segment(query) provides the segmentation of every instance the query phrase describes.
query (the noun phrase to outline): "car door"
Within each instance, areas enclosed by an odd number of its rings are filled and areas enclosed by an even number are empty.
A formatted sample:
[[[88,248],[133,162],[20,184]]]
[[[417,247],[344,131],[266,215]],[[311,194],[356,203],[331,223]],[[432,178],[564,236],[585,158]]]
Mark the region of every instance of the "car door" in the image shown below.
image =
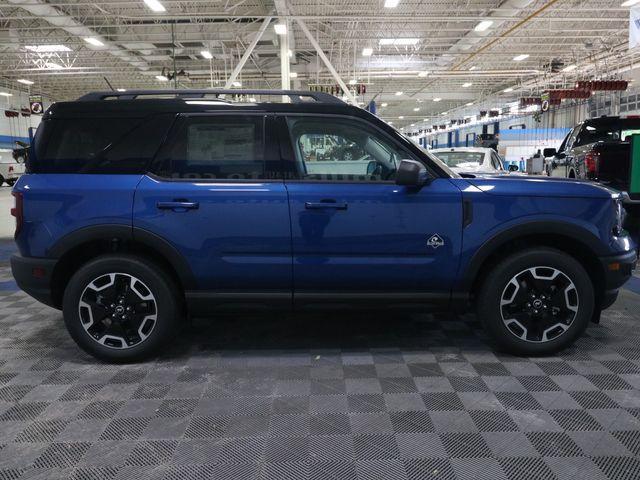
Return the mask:
[[[417,301],[425,303],[447,301],[457,267],[461,243],[462,216],[461,191],[447,178],[432,178],[422,189],[395,185],[394,177],[401,159],[428,160],[366,121],[354,118],[305,115],[292,115],[280,120],[283,159],[291,166],[291,175],[285,181],[290,203],[293,256],[294,300],[297,305],[340,299],[350,300],[361,299],[368,302]],[[345,160],[343,145],[355,145],[354,151],[362,152],[358,158]]]
[[[269,140],[277,137],[271,131],[274,122],[262,112],[237,114],[201,114],[180,116],[152,165],[151,172],[143,177],[136,190],[133,212],[134,236],[140,232],[151,232],[172,245],[186,261],[195,279],[197,291],[187,293],[187,298],[210,304],[239,303],[291,304],[291,255],[289,210],[286,192],[279,167],[280,161],[277,145]]]

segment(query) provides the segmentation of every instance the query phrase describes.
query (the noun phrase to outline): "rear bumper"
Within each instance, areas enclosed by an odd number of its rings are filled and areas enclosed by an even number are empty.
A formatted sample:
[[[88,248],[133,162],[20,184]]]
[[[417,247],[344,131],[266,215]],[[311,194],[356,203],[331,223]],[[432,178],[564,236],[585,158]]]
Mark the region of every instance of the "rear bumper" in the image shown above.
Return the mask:
[[[37,300],[47,305],[57,308],[60,308],[54,304],[51,288],[51,281],[52,275],[57,259],[37,258],[23,257],[19,255],[14,255],[10,258],[12,273],[18,287]]]

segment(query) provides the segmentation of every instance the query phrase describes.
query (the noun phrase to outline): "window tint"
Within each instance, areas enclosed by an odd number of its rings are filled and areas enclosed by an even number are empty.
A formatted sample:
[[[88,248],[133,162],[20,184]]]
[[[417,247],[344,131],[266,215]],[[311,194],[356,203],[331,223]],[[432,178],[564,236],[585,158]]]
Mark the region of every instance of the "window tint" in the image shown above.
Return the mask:
[[[222,115],[218,116],[206,116],[186,117],[158,156],[158,160],[154,170],[158,175],[170,178],[248,179],[277,178],[277,168],[266,170],[264,156],[264,118],[260,116],[251,116]]]
[[[28,167],[30,172],[39,173],[80,173],[127,174],[144,173],[148,163],[158,149],[173,119],[172,114],[141,119],[104,118],[100,119],[90,118],[45,120],[39,126],[35,141],[35,157],[29,159]]]
[[[394,179],[399,164],[402,159],[412,157],[389,141],[379,132],[359,122],[347,119],[303,117],[291,117],[287,119],[300,178],[311,180],[346,181],[390,181]]]

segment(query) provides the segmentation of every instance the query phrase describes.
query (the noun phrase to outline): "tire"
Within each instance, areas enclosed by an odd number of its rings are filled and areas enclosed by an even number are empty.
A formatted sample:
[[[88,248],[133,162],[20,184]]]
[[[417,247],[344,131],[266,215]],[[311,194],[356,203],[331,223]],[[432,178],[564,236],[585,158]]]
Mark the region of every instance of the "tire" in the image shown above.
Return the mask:
[[[2,186],[5,180],[3,176],[1,174],[0,176],[0,186]]]
[[[9,179],[11,180],[6,180],[7,185],[11,187],[16,183],[16,179]]]
[[[83,265],[71,278],[65,290],[63,300],[63,312],[65,324],[71,336],[84,351],[103,361],[119,363],[137,361],[147,358],[168,342],[174,335],[180,322],[182,309],[176,293],[178,288],[169,275],[146,259],[131,255],[113,255],[100,256]],[[94,316],[100,316],[103,320],[94,322]]]
[[[525,250],[507,257],[490,271],[478,292],[477,313],[485,328],[501,349],[516,355],[542,355],[554,353],[566,347],[582,334],[588,325],[594,310],[594,289],[588,274],[579,262],[565,253],[551,248],[540,247]]]

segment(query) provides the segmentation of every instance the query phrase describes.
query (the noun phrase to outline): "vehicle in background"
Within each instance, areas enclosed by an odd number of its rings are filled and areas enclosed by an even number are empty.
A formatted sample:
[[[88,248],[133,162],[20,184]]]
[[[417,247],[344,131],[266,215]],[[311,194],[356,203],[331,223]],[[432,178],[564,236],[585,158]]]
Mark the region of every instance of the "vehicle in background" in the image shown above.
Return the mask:
[[[466,173],[471,174],[504,174],[509,172],[504,168],[503,161],[493,148],[469,147],[455,147],[451,148],[432,149],[430,152],[441,160],[452,170],[457,173],[462,174]]]
[[[630,136],[634,134],[640,133],[640,118],[602,117],[587,120],[573,128],[567,136],[557,151],[551,148],[544,150],[544,155],[547,160],[547,172],[554,176],[592,180],[620,191],[627,191],[629,186]],[[559,168],[559,175],[555,175],[551,172]]]
[[[25,164],[22,157],[19,159],[14,158],[13,150],[9,149],[0,149],[0,186],[6,183],[7,185],[12,186],[25,171]]]
[[[476,136],[474,144],[477,147],[491,148],[497,151],[499,140],[499,134],[493,134],[483,133]]]

